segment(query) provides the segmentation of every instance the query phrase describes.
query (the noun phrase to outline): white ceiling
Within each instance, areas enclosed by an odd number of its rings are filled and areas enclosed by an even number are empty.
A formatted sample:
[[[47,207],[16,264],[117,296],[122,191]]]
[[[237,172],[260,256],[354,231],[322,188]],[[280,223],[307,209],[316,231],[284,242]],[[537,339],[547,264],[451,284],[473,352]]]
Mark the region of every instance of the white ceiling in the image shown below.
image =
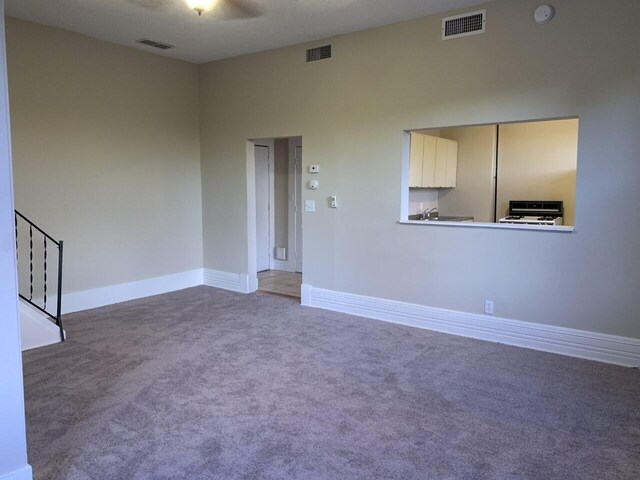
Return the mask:
[[[197,63],[205,62],[325,38],[331,36],[480,4],[487,0],[217,0],[217,5],[200,17],[188,7],[185,0],[6,0],[6,15],[84,34],[99,39]],[[177,48],[164,52],[134,43],[139,38],[147,38],[172,44]]]

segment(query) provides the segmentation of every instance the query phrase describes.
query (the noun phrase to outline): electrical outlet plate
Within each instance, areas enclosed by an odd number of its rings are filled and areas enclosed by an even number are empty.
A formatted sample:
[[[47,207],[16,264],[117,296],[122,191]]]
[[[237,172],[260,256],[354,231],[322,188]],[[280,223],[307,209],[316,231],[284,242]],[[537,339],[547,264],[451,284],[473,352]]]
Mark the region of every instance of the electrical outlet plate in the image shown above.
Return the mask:
[[[494,311],[494,302],[491,300],[485,300],[485,306],[484,310],[485,314],[493,315]]]

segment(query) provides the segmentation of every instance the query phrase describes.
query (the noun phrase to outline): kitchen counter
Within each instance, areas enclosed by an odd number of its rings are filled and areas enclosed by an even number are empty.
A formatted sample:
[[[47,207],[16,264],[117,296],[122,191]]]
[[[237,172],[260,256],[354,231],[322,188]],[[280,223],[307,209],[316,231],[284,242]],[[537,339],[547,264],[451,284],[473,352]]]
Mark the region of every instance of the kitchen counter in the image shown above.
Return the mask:
[[[414,214],[416,215],[411,215],[407,218],[411,221],[436,222],[474,222],[474,217],[468,216],[443,216],[441,215],[435,218],[429,220],[422,218],[422,214]]]
[[[412,215],[406,220],[400,220],[396,223],[402,225],[426,227],[448,227],[493,229],[502,230],[525,230],[543,232],[568,233],[572,233],[576,231],[575,227],[571,226],[535,225],[517,224],[504,224],[498,223],[476,222],[471,219],[474,217],[453,217],[459,219],[466,219],[464,220],[444,220],[449,217],[441,217],[437,220],[418,220],[419,215]]]

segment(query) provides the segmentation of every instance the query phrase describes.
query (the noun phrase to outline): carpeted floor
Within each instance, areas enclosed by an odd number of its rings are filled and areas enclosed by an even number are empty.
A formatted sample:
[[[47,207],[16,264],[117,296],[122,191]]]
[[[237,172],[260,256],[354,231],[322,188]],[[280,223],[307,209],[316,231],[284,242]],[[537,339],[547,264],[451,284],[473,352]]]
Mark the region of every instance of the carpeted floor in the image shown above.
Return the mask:
[[[69,342],[24,353],[29,458],[36,480],[83,479],[110,480],[181,479],[640,479],[640,371],[437,333],[303,307],[286,298],[257,293],[247,296],[205,287],[196,288],[66,316]]]

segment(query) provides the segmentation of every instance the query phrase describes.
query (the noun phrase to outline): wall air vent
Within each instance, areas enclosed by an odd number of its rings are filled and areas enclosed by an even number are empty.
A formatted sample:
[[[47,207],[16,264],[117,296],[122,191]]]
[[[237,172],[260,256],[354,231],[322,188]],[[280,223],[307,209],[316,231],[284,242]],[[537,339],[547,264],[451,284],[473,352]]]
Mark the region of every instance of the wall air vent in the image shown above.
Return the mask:
[[[332,58],[332,45],[326,45],[319,47],[314,48],[306,50],[306,63]]]
[[[484,33],[486,25],[486,10],[482,10],[443,18],[442,21],[442,39],[449,39],[472,35]]]
[[[148,39],[140,39],[135,42],[145,45],[164,50],[175,48],[174,45],[169,44]]]

